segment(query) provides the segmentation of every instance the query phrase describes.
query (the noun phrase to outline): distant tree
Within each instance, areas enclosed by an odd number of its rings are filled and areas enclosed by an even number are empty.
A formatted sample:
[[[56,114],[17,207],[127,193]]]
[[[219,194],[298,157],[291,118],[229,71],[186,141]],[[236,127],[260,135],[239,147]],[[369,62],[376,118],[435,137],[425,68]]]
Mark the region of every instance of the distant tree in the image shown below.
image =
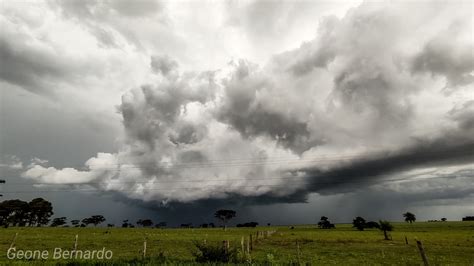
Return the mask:
[[[466,216],[462,218],[462,221],[474,221],[474,216]]]
[[[92,223],[93,224],[95,225],[93,226],[97,226],[97,225],[102,223],[106,221],[105,217],[101,215],[93,215],[92,217],[91,215]]]
[[[209,227],[214,228],[215,228],[215,224],[213,223],[209,223]]]
[[[381,220],[379,222],[380,226],[379,228],[384,234],[384,239],[386,240],[390,240],[387,233],[388,231],[392,231],[393,229],[393,225],[390,224],[390,222]]]
[[[322,229],[328,229],[335,228],[335,225],[330,222],[328,217],[324,216],[321,216],[320,221],[318,223],[318,227]]]
[[[95,226],[102,223],[106,221],[106,219],[101,215],[94,215],[88,218],[83,219],[82,222],[84,224],[87,226],[87,225],[92,224]]]
[[[368,223],[367,221],[365,228],[375,228],[379,229],[380,227],[379,223],[378,223],[374,221],[369,221]]]
[[[447,220],[447,218],[441,218],[442,223],[443,222],[446,222]]]
[[[81,220],[71,220],[71,225],[73,225],[75,227],[79,227],[80,221]]]
[[[8,223],[7,222],[9,214],[9,211],[4,205],[2,201],[0,204],[0,226],[8,227]]]
[[[107,224],[107,227],[111,228],[116,226],[113,224]]]
[[[407,212],[403,214],[403,217],[405,217],[405,221],[411,223],[416,221],[416,217],[415,214],[414,214],[410,212]]]
[[[60,218],[55,218],[52,220],[51,227],[56,227],[64,225],[68,222],[66,222],[67,218],[65,217],[58,217]]]
[[[257,226],[258,224],[258,222],[246,222],[248,223],[238,224],[237,223],[236,227],[253,227],[253,228]]]
[[[149,227],[153,225],[153,221],[150,219],[141,219],[137,221],[137,225],[139,225],[145,227]]]
[[[217,218],[223,222],[224,226],[224,230],[228,229],[227,228],[227,223],[228,221],[236,216],[236,212],[234,210],[230,210],[222,209],[215,212],[214,217]]]
[[[123,228],[128,228],[129,226],[129,222],[128,224],[129,220],[123,220],[122,227]]]
[[[53,211],[52,203],[42,198],[35,198],[29,202],[29,225],[32,226],[39,226],[46,225],[49,221],[50,217],[54,214]]]
[[[162,228],[167,227],[167,223],[165,222],[160,222],[156,224],[156,227]]]
[[[357,228],[359,231],[363,231],[366,227],[366,223],[365,219],[359,216],[354,219],[352,225],[353,223],[353,227]]]
[[[4,227],[8,227],[9,225],[14,226],[25,226],[29,219],[29,203],[18,199],[14,200],[7,200],[0,203],[0,221]]]
[[[85,227],[89,225],[89,224],[93,224],[93,223],[90,217],[88,218],[86,218],[82,219],[81,224],[82,222],[81,227]]]

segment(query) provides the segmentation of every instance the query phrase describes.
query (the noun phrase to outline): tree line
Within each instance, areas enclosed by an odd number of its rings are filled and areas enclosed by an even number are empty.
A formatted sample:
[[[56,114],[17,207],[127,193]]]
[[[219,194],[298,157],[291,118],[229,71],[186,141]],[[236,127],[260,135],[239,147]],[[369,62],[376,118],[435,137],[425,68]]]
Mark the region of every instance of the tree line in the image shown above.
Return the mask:
[[[7,200],[0,202],[0,225],[6,228],[10,226],[35,226],[39,227],[48,225],[50,221],[50,226],[54,227],[69,226],[66,217],[58,217],[51,220],[53,213],[54,215],[52,203],[42,198],[36,198],[28,202],[17,199],[11,200]],[[354,218],[352,223],[354,228],[361,231],[373,228],[379,229],[383,231],[386,239],[388,238],[387,232],[393,230],[393,226],[387,221],[381,220],[379,222],[371,221],[367,221],[361,216]],[[123,220],[121,227],[125,228],[144,227],[148,227],[163,228],[167,226],[167,222],[160,222],[155,224],[151,219],[138,219],[135,224],[127,220]],[[94,215],[80,220],[71,220],[70,223],[72,227],[86,227],[90,225],[96,226],[105,222],[106,218],[101,215]],[[228,222],[236,216],[236,211],[228,209],[221,209],[214,212],[214,217],[221,221],[224,229],[226,231]],[[330,222],[328,217],[322,215],[317,225],[320,229],[328,229],[335,228],[334,224]],[[403,216],[406,222],[412,223],[416,221],[416,215],[410,212],[405,212]],[[256,222],[237,223],[236,227],[255,227],[259,224]],[[214,223],[205,223],[198,226],[202,228],[215,228]],[[181,228],[189,228],[193,227],[191,223],[181,224]],[[468,216],[462,219],[465,221],[474,220],[474,216]],[[107,224],[107,227],[114,227],[114,224]],[[446,221],[446,218],[442,218],[441,221]]]
[[[0,202],[0,226],[6,227],[11,226],[40,226],[48,224],[51,216],[53,215],[53,208],[51,202],[48,201],[42,198],[36,198],[28,202],[17,199],[13,200],[7,200]]]

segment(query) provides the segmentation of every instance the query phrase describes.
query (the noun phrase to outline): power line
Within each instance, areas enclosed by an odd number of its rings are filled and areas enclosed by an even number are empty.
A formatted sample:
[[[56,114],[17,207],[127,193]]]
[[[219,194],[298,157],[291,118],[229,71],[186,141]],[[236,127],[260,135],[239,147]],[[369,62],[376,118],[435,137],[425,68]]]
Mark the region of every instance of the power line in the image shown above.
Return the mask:
[[[184,183],[205,182],[210,181],[214,182],[231,181],[249,181],[272,180],[283,180],[287,179],[302,178],[306,176],[292,176],[294,177],[264,178],[254,178],[250,179],[242,178],[218,179],[214,178],[210,179],[206,179],[184,180],[172,180],[154,181],[148,180],[150,181],[118,181],[108,180],[111,181],[107,183],[105,182],[87,182],[65,183],[59,183],[37,182],[32,184],[26,183],[21,183],[17,182],[15,183],[9,182],[9,184],[13,184],[17,186],[41,185],[76,185],[99,184],[125,184],[129,183],[148,184],[174,183]]]
[[[289,187],[289,185],[297,184],[299,185],[303,184],[318,185],[334,185],[349,184],[366,183],[372,181],[369,179],[365,179],[363,180],[347,180],[316,182],[312,182],[307,180],[294,182],[290,184],[280,185],[263,184],[257,185],[238,186],[238,188],[262,188],[269,187]],[[21,193],[58,192],[97,192],[104,191],[104,189],[97,188],[95,189],[72,189],[50,190],[33,190],[15,191],[3,192],[6,193],[12,194],[15,193]],[[143,191],[159,191],[180,190],[199,189],[215,187],[217,185],[208,185],[204,186],[184,187],[153,188],[143,188]],[[409,181],[418,181],[430,179],[439,179],[444,177],[427,177],[417,180],[405,178],[384,179],[379,181],[385,182]],[[122,192],[133,192],[138,190],[136,189],[128,189],[114,190],[105,190],[105,192],[109,191]],[[81,185],[89,185],[88,183],[84,183]],[[228,187],[231,186],[228,184],[224,184]],[[62,185],[70,185],[68,184],[59,184]],[[102,183],[105,184],[110,184],[108,183]],[[301,184],[297,183],[300,182]]]
[[[279,158],[271,159],[249,159],[246,161],[218,160],[211,160],[204,162],[197,162],[179,163],[170,165],[162,162],[156,162],[123,164],[119,163],[113,164],[93,164],[86,166],[79,166],[78,169],[91,170],[110,170],[121,171],[131,169],[140,169],[153,168],[155,167],[163,169],[186,169],[207,168],[230,167],[240,167],[266,165],[285,164],[314,163],[335,162],[333,161],[348,160],[361,159],[365,156],[384,155],[404,155],[402,154],[383,152],[375,152],[371,153],[362,153],[350,155],[338,156],[325,156],[327,155],[311,156],[300,159],[277,159]],[[426,152],[421,153],[421,155],[437,155],[441,154],[446,155],[474,155],[474,151],[469,150],[465,151],[448,151]],[[95,167],[97,166],[116,166],[114,167]],[[377,160],[373,158],[368,158],[373,160]],[[64,167],[68,169],[73,167]]]

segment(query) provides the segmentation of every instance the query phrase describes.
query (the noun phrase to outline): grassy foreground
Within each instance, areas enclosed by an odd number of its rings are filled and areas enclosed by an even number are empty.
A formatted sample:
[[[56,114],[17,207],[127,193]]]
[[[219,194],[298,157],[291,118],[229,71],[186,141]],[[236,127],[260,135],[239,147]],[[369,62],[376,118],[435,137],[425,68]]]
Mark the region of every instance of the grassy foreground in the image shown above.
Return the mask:
[[[54,265],[58,264],[71,265],[83,264],[88,265],[100,265],[105,264],[122,265],[191,264],[195,262],[193,254],[196,250],[193,241],[205,241],[209,244],[222,245],[223,240],[229,240],[231,248],[235,247],[240,250],[242,237],[248,238],[250,233],[255,237],[257,231],[277,230],[271,237],[258,239],[251,253],[251,264],[284,265],[292,264],[332,265],[418,265],[422,262],[415,243],[415,237],[423,242],[430,265],[474,265],[474,222],[417,222],[411,225],[406,223],[394,223],[395,229],[391,233],[392,241],[383,240],[383,234],[377,230],[356,231],[348,224],[337,224],[335,229],[318,229],[314,226],[297,226],[293,229],[279,226],[248,228],[229,228],[225,233],[221,228],[209,229],[153,229],[135,228],[131,229],[113,228],[18,228],[0,229],[0,265]],[[55,260],[51,258],[44,260],[9,260],[6,253],[16,232],[18,235],[15,248],[25,250],[48,250],[51,254],[55,248],[71,249],[74,243],[75,234],[79,234],[78,250],[107,249],[113,251],[113,259],[97,261]],[[145,236],[147,240],[147,260],[141,259]],[[408,240],[408,246],[405,242],[406,236]]]

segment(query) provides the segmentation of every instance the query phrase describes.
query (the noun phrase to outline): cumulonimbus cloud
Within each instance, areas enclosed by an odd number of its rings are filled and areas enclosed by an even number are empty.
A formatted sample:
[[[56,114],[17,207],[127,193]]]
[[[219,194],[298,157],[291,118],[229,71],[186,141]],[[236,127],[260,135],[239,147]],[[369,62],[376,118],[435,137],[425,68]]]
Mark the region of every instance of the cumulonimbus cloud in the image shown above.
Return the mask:
[[[235,60],[217,71],[179,73],[177,62],[165,56],[152,56],[151,67],[159,81],[133,89],[123,96],[120,108],[126,137],[117,153],[101,153],[87,161],[84,169],[59,169],[33,164],[22,175],[42,183],[78,185],[100,190],[120,193],[131,199],[162,202],[189,202],[198,200],[238,198],[301,200],[310,192],[336,193],[343,184],[345,192],[355,184],[375,183],[382,180],[381,176],[428,166],[434,162],[464,165],[473,161],[474,127],[472,115],[473,56],[466,49],[472,46],[470,12],[465,6],[447,4],[442,8],[436,5],[424,5],[418,9],[411,5],[383,4],[374,5],[367,3],[349,11],[341,20],[330,16],[321,21],[317,37],[294,50],[276,55],[263,67],[244,60]],[[422,9],[423,13],[416,16],[407,16]]]

